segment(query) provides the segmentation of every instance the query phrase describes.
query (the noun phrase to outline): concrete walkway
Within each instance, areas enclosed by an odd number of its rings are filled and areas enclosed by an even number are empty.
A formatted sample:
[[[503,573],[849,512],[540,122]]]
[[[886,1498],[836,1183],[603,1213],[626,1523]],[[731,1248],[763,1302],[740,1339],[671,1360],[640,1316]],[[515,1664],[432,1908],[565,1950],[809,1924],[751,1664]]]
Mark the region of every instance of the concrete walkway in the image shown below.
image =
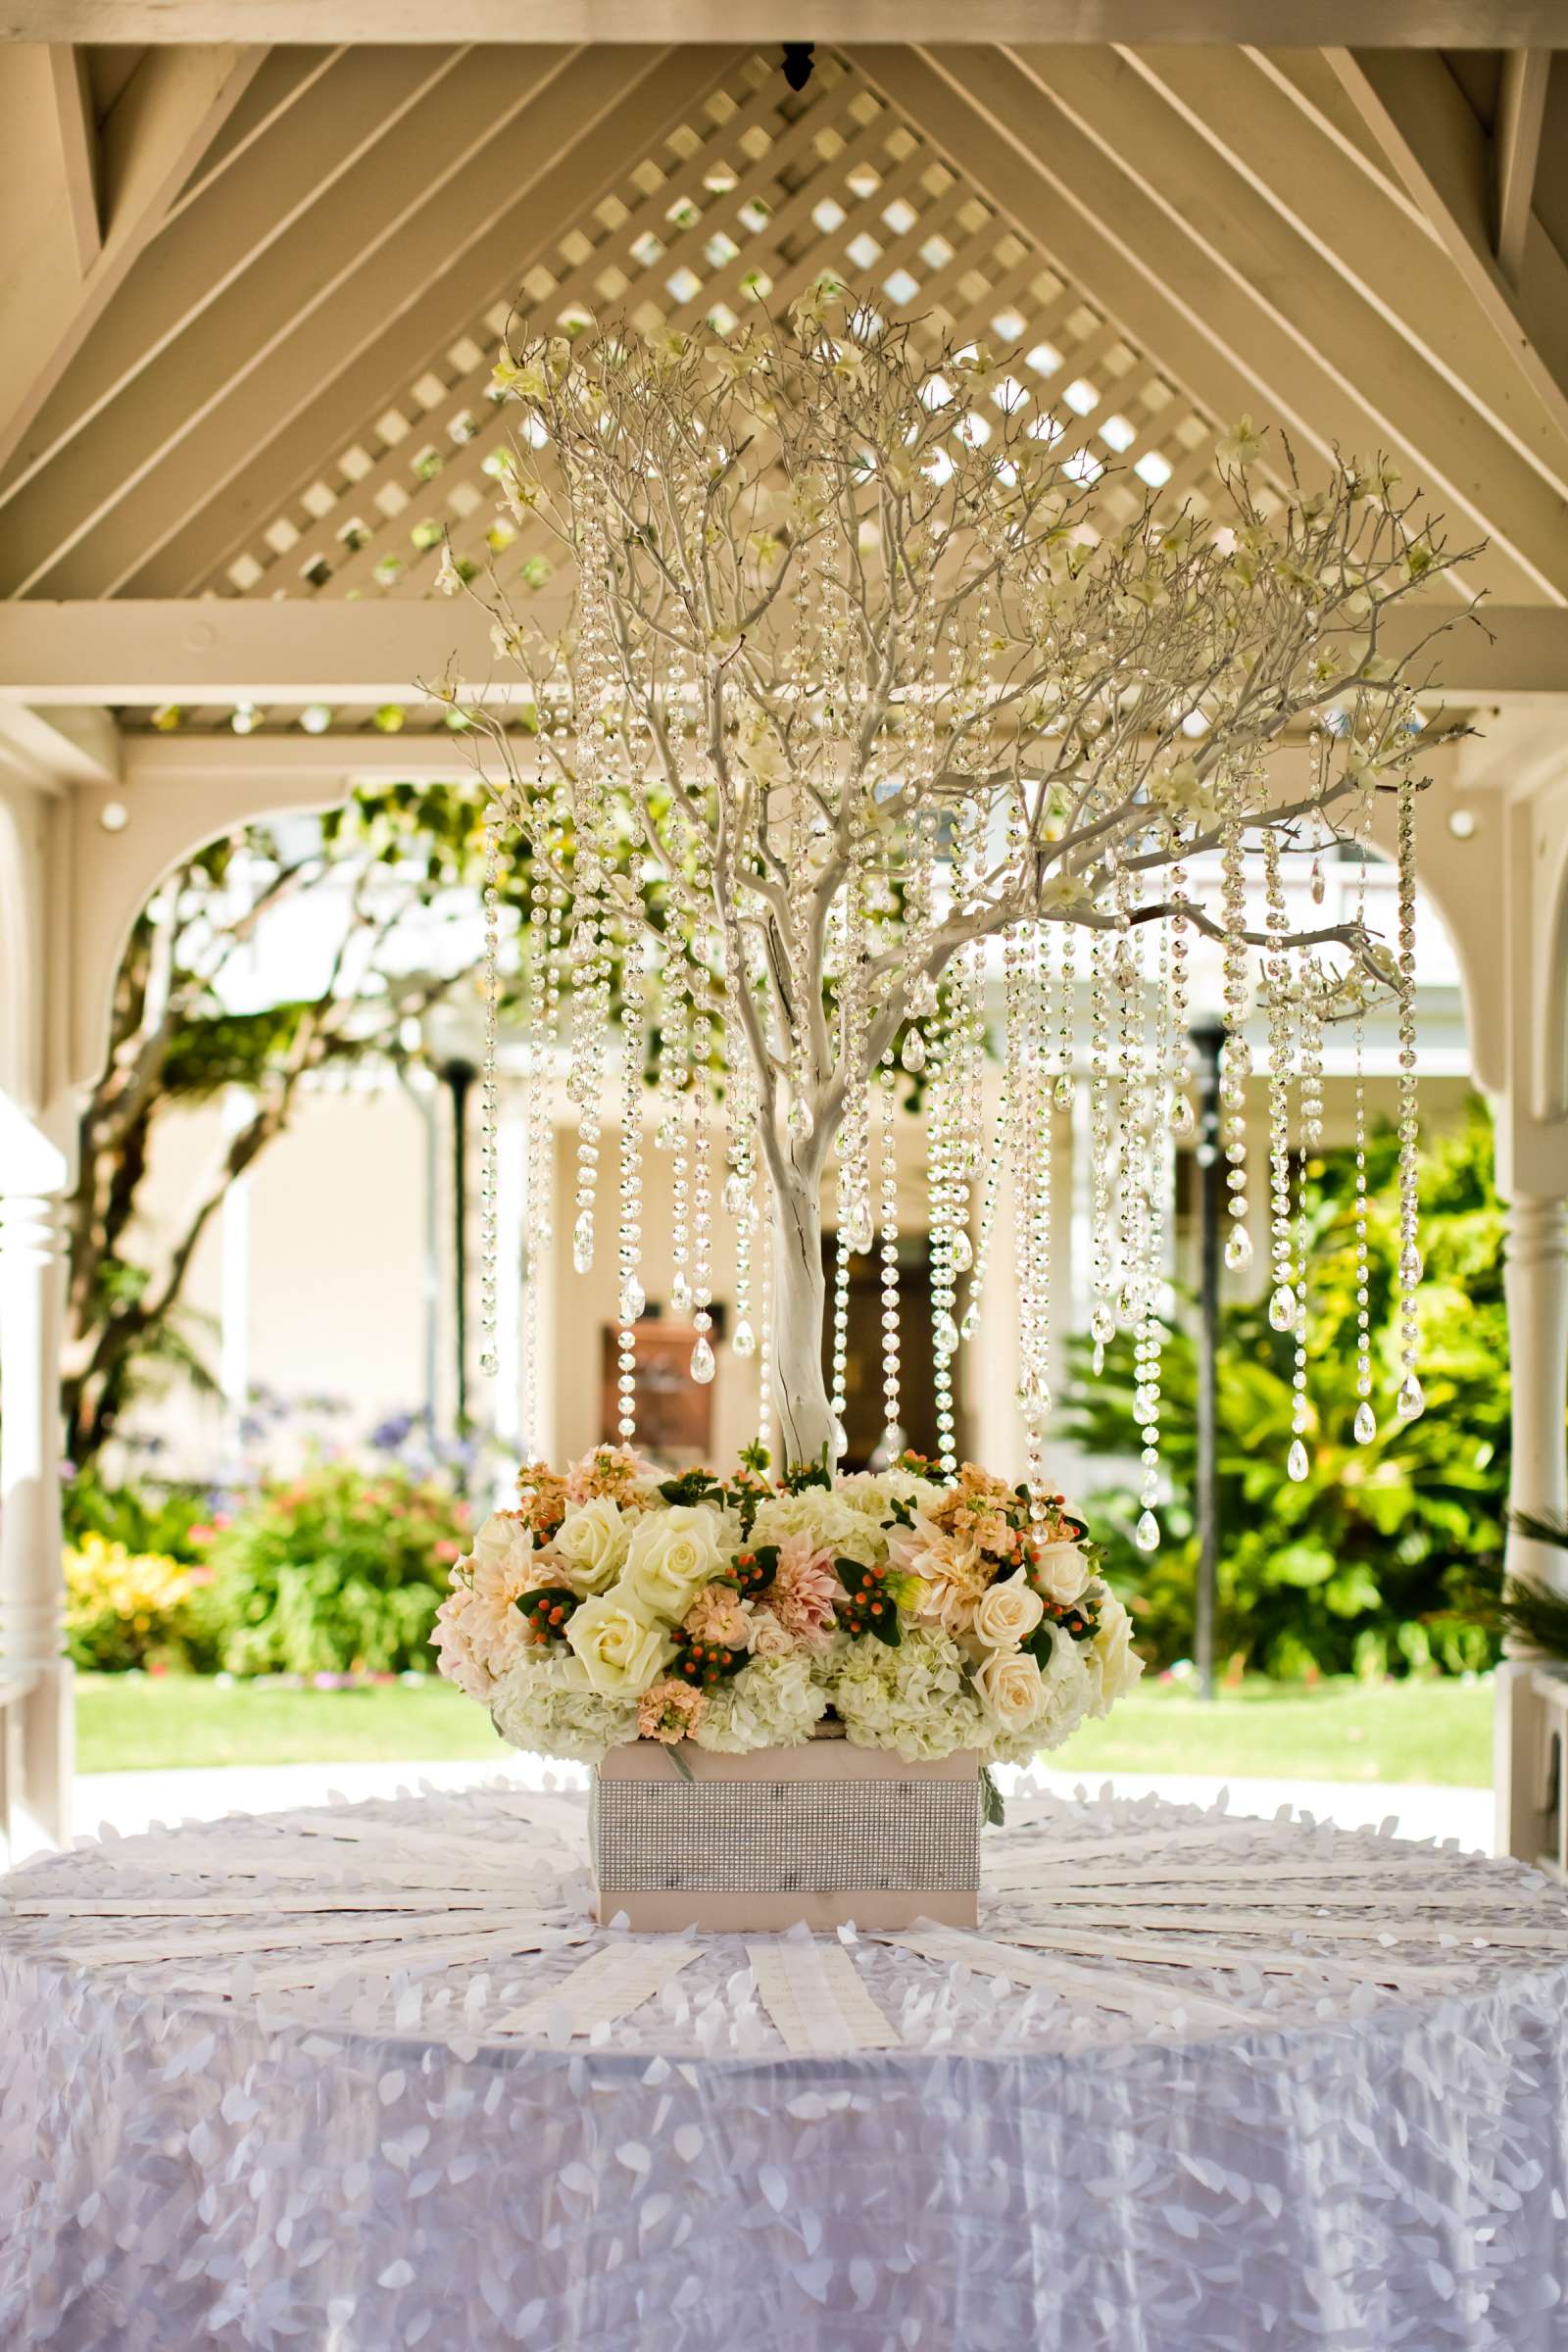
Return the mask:
[[[517,1787],[582,1786],[584,1770],[513,1755],[498,1765],[485,1762],[335,1763],[112,1773],[79,1777],[75,1785],[74,1825],[77,1835],[97,1835],[106,1828],[123,1835],[186,1820],[210,1820],[231,1812],[263,1812],[417,1791],[421,1784],[440,1789],[462,1788],[501,1780]],[[1348,1828],[1376,1827],[1392,1817],[1399,1836],[1416,1839],[1457,1838],[1462,1849],[1493,1852],[1493,1791],[1484,1788],[1164,1776],[1119,1775],[1091,1783],[1069,1772],[1039,1772],[1036,1782],[1066,1797],[1085,1786],[1133,1798],[1152,1792],[1175,1802],[1210,1805],[1228,1788],[1230,1812],[1270,1817],[1288,1805]]]

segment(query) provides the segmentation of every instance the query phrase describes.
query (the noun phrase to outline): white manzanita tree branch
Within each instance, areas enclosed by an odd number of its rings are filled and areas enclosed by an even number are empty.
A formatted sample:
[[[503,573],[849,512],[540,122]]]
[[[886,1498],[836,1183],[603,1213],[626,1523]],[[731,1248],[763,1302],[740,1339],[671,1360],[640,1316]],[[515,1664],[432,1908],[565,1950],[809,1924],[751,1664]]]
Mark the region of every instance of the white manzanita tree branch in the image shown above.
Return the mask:
[[[493,566],[476,575],[445,557],[440,585],[483,602],[497,650],[526,680],[531,735],[519,746],[516,711],[435,688],[464,710],[492,793],[577,904],[580,921],[653,939],[662,984],[744,1044],[773,1247],[773,1389],[787,1461],[818,1459],[832,1430],[823,1368],[823,1176],[852,1101],[902,1030],[931,1017],[938,984],[970,944],[1038,924],[1119,931],[1170,922],[1278,953],[1279,933],[1238,932],[1187,894],[1186,866],[1231,837],[1364,841],[1370,794],[1394,787],[1442,730],[1416,731],[1414,692],[1428,683],[1427,643],[1399,663],[1385,655],[1387,615],[1457,561],[1385,468],[1341,461],[1319,490],[1301,484],[1289,452],[1270,478],[1249,422],[1218,447],[1224,514],[1141,504],[1056,446],[1063,429],[1002,361],[895,324],[824,283],[780,322],[690,336],[606,325],[572,339],[516,334],[495,376],[520,422],[499,477],[505,514],[552,530],[577,580],[574,623],[553,643],[523,625]],[[1288,933],[1285,948],[1317,956],[1312,986],[1349,1003],[1396,983],[1396,966],[1372,936],[1353,922]],[[1287,746],[1308,780],[1282,791],[1270,764]]]

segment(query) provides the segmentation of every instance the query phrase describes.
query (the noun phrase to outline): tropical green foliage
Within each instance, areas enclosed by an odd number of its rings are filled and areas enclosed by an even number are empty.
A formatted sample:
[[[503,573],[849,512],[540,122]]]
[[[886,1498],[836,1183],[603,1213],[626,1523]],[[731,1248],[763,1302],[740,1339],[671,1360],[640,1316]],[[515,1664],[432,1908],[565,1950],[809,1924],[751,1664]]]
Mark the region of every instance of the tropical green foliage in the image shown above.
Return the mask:
[[[1378,1440],[1363,1447],[1352,1437],[1356,1318],[1352,1159],[1340,1152],[1309,1163],[1308,1205],[1317,1267],[1312,1297],[1310,1477],[1297,1486],[1285,1474],[1291,1420],[1291,1339],[1272,1332],[1261,1301],[1225,1310],[1219,1370],[1220,1548],[1215,1653],[1278,1674],[1480,1667],[1494,1652],[1490,1635],[1449,1608],[1453,1584],[1501,1555],[1507,1480],[1509,1370],[1500,1265],[1502,1213],[1493,1186],[1491,1122],[1478,1102],[1457,1130],[1433,1140],[1422,1157],[1421,1197],[1426,1274],[1420,1303],[1425,1414],[1409,1426],[1396,1420],[1393,1400],[1398,1382],[1392,1284],[1397,1251],[1394,1137],[1380,1134],[1369,1146],[1369,1291]],[[1165,1540],[1152,1559],[1137,1551],[1130,1535],[1140,1507],[1130,1487],[1093,1498],[1097,1527],[1109,1535],[1115,1585],[1137,1609],[1139,1643],[1162,1663],[1192,1653],[1197,1547],[1193,1516],[1196,1362],[1187,1329],[1172,1334],[1162,1367],[1162,1452],[1175,1496],[1160,1513]],[[1068,1434],[1097,1454],[1136,1453],[1131,1342],[1118,1334],[1096,1380],[1085,1346],[1076,1350]]]
[[[391,1463],[368,1471],[338,1459],[313,1462],[296,1477],[265,1481],[213,1535],[207,1551],[213,1574],[190,1597],[192,1662],[243,1674],[398,1671],[426,1666],[435,1609],[447,1589],[447,1567],[467,1545],[473,1511],[449,1483]]]

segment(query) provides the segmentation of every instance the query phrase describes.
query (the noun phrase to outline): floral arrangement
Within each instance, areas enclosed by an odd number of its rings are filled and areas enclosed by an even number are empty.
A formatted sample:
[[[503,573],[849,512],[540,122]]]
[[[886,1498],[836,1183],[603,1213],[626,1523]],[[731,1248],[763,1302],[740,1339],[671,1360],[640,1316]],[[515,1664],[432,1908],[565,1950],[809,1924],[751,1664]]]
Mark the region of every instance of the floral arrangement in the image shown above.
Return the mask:
[[[1085,1716],[1103,1714],[1141,1673],[1127,1613],[1097,1571],[1102,1550],[1057,1497],[1040,1500],[968,1463],[946,1480],[922,1457],[906,1453],[891,1469],[834,1477],[815,1467],[768,1480],[765,1455],[755,1449],[727,1482],[700,1469],[666,1480],[628,1448],[602,1446],[562,1475],[543,1463],[522,1469],[517,1509],[493,1513],[452,1574],[434,1632],[441,1672],[489,1708],[499,1733],[518,1748],[592,1761],[635,1739],[733,1752],[801,1743],[827,1718],[854,1743],[926,1759],[972,1747],[987,1761],[1021,1761],[1063,1740]]]

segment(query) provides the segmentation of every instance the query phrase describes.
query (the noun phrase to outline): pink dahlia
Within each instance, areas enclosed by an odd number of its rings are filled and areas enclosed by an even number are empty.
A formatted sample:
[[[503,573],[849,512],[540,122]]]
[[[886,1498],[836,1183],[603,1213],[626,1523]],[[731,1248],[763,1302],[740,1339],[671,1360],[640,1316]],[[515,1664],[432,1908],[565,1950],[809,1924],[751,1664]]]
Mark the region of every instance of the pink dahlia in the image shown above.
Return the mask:
[[[766,1593],[766,1604],[781,1626],[799,1640],[818,1642],[831,1627],[840,1589],[831,1554],[813,1546],[808,1534],[797,1533],[782,1544],[774,1579]]]

